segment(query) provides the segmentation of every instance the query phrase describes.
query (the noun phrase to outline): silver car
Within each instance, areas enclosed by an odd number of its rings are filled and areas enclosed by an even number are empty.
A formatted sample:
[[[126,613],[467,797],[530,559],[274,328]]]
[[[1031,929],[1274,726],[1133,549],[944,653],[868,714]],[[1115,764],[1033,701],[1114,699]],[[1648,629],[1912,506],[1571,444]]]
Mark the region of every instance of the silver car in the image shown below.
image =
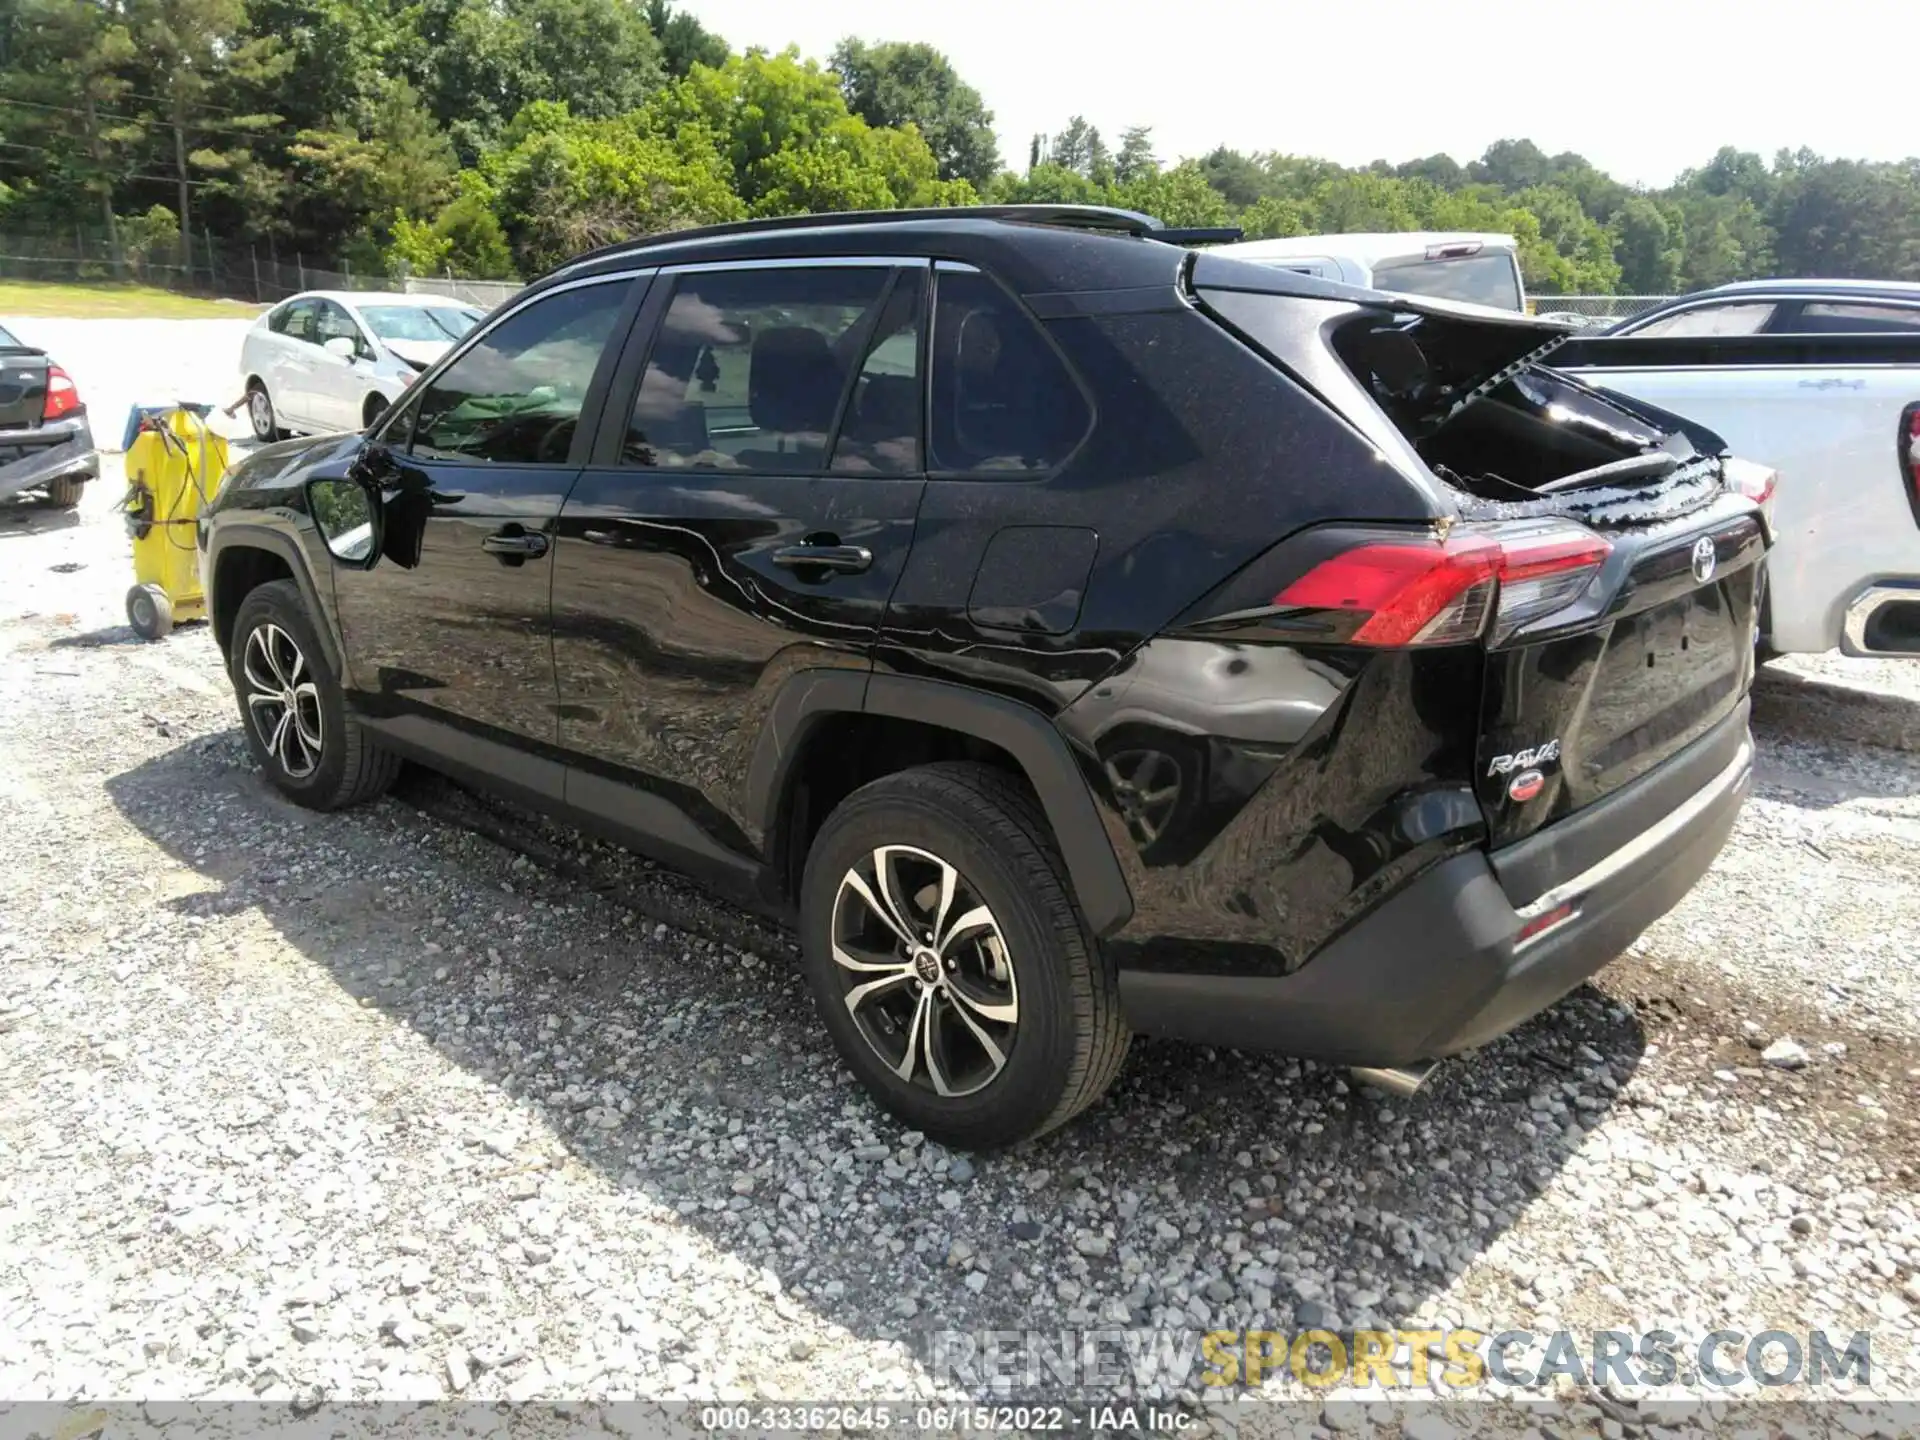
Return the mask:
[[[365,428],[431,364],[483,316],[479,308],[451,298],[400,293],[315,291],[293,296],[262,315],[245,337],[240,361],[250,422],[255,436],[264,442],[291,433],[325,433]]]

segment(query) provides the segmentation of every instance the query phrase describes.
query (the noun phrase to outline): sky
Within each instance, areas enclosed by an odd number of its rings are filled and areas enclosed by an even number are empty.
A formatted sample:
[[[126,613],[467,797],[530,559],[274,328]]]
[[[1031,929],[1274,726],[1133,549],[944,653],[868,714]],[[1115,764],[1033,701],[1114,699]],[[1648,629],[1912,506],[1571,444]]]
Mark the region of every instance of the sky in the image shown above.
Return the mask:
[[[1913,38],[1912,0],[1826,0],[1813,10],[1744,0],[1602,0],[1584,5],[1481,0],[1339,0],[1308,5],[1189,0],[686,0],[684,5],[736,48],[798,46],[823,62],[842,36],[926,42],[945,52],[993,111],[1004,163],[1024,169],[1031,134],[1057,131],[1077,112],[1099,127],[1111,146],[1130,124],[1152,125],[1156,154],[1164,161],[1203,154],[1217,145],[1309,155],[1352,165],[1446,153],[1465,163],[1500,138],[1531,138],[1549,154],[1574,150],[1624,182],[1660,187],[1725,144],[1763,154],[1804,146],[1824,155],[1886,160],[1920,153],[1920,125],[1900,64],[1863,64],[1868,36]]]

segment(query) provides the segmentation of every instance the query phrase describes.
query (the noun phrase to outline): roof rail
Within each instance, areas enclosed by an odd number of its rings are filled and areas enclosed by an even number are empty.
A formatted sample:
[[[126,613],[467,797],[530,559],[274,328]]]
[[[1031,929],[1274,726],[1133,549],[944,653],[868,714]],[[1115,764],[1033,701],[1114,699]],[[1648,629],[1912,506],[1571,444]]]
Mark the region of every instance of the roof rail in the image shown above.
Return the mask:
[[[1054,204],[1015,204],[818,213],[754,219],[672,231],[609,244],[584,253],[549,273],[556,275],[604,258],[641,252],[659,246],[772,231],[868,225],[934,220],[983,219],[1098,231],[1157,239],[1176,244],[1239,239],[1239,230],[1173,230],[1152,216],[1116,207]]]

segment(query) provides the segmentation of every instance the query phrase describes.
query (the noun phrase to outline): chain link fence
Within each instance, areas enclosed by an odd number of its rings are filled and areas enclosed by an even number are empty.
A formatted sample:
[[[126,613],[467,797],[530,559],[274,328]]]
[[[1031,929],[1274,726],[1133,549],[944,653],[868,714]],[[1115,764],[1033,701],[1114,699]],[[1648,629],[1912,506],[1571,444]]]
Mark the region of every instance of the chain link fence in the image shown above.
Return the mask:
[[[1668,295],[1536,295],[1529,298],[1528,310],[1535,315],[1577,320],[1596,327],[1634,316],[1662,304],[1675,297]]]
[[[135,282],[183,292],[267,305],[307,290],[392,291],[446,295],[489,310],[522,288],[519,281],[472,280],[455,275],[423,276],[355,272],[349,262],[281,252],[277,244],[219,241],[207,233],[182,240],[171,234],[158,241],[134,233],[117,245],[78,230],[72,234],[0,233],[0,278],[83,284]]]

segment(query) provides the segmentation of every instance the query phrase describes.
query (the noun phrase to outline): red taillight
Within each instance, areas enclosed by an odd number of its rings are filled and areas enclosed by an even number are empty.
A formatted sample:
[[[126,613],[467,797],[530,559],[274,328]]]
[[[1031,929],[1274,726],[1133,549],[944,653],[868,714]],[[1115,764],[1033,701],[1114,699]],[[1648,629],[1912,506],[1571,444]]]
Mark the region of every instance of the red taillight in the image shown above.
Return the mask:
[[[81,404],[76,385],[68,374],[59,365],[49,365],[42,416],[43,421],[54,420],[80,409]]]
[[[1908,497],[1914,512],[1916,523],[1920,523],[1920,401],[1907,406],[1901,417],[1900,444],[1902,470],[1908,489]]]
[[[1724,462],[1724,479],[1729,489],[1753,501],[1758,506],[1770,530],[1773,518],[1773,504],[1779,481],[1778,470],[1733,457]]]
[[[1541,521],[1478,527],[1456,527],[1446,539],[1369,541],[1324,561],[1274,597],[1274,605],[1366,614],[1348,643],[1385,647],[1455,643],[1479,637],[1492,615],[1495,639],[1573,602],[1583,593],[1612,550],[1609,541],[1570,521]]]

